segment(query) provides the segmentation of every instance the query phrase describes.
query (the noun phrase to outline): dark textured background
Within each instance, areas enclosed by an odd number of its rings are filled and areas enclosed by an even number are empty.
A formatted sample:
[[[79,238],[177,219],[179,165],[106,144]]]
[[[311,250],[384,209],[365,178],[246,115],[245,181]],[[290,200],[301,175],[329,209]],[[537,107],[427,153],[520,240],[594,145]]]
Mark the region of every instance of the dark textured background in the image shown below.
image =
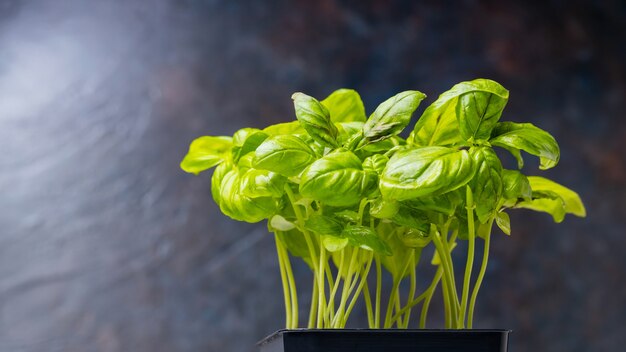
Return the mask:
[[[626,71],[626,5],[619,1],[546,1],[537,8],[503,2],[279,1],[0,1],[0,351],[251,351],[255,341],[283,325],[282,299],[272,237],[265,233],[265,226],[237,223],[222,216],[210,198],[208,176],[192,177],[179,170],[178,164],[192,138],[205,134],[230,134],[243,126],[260,126],[293,119],[290,93],[300,90],[321,98],[340,86],[359,89],[369,111],[386,98],[404,89],[422,89],[432,99],[458,81],[480,77],[496,79],[512,92],[504,119],[532,122],[552,132],[562,146],[562,162],[546,174],[579,191],[588,208],[588,219],[569,218],[557,226],[546,215],[520,211],[513,216],[513,237],[497,236],[477,315],[478,327],[514,328],[513,351],[619,351],[626,345]],[[295,267],[303,289],[309,281],[305,267]]]

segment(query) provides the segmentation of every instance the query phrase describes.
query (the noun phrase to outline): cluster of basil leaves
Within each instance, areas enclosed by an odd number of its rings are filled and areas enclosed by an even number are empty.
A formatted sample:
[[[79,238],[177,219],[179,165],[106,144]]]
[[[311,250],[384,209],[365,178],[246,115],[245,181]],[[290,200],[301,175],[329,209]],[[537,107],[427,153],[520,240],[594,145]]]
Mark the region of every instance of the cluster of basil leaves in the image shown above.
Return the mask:
[[[500,118],[510,93],[498,83],[483,78],[454,85],[425,110],[406,139],[399,136],[426,95],[418,91],[404,91],[382,102],[368,118],[359,94],[354,90],[340,89],[321,101],[300,92],[292,95],[297,120],[270,126],[264,129],[246,128],[237,131],[233,136],[201,137],[193,141],[181,165],[183,170],[195,174],[217,166],[212,178],[212,195],[222,212],[233,219],[252,223],[267,219],[269,228],[291,255],[304,259],[315,272],[317,286],[323,286],[328,270],[327,261],[334,262],[341,272],[346,266],[344,259],[357,256],[356,262],[381,262],[393,278],[394,286],[413,273],[422,249],[433,242],[436,250],[432,263],[438,265],[446,307],[446,326],[454,328],[471,327],[473,304],[469,295],[475,237],[486,241],[483,266],[486,266],[489,236],[494,222],[506,235],[511,233],[507,209],[525,208],[548,213],[559,223],[567,213],[585,217],[584,206],[575,192],[546,178],[535,176],[526,176],[519,171],[504,168],[493,147],[504,148],[516,158],[520,170],[523,166],[521,151],[539,157],[541,170],[553,168],[559,161],[559,145],[549,133],[529,123],[501,122]],[[470,240],[465,279],[459,300],[450,255],[458,240]],[[308,326],[341,327],[347,317],[333,323],[332,317],[323,316]],[[406,313],[398,304],[388,306],[386,325],[393,324],[394,313]],[[316,307],[330,303],[330,289],[315,296],[326,296]],[[484,273],[482,266],[472,295],[474,300]],[[410,310],[415,300],[414,291],[404,307]],[[381,327],[371,312],[370,327]],[[408,315],[405,321],[396,319],[397,326],[404,327],[408,324]],[[361,275],[367,276],[365,264],[361,264]],[[299,325],[291,319],[290,328]],[[321,262],[320,256],[329,253]]]

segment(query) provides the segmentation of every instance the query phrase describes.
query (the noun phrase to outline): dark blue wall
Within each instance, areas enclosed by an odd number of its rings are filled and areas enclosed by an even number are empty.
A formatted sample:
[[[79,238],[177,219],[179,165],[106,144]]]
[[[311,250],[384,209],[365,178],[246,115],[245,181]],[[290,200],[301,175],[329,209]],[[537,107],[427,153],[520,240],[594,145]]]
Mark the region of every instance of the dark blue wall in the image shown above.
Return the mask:
[[[561,143],[562,163],[545,174],[579,191],[588,208],[588,219],[567,218],[563,224],[555,225],[548,216],[521,211],[512,217],[514,235],[495,237],[491,263],[477,313],[478,327],[514,328],[513,351],[618,351],[626,345],[626,73],[626,6],[620,1],[544,1],[540,8],[498,1],[417,2],[367,1],[127,1],[0,1],[0,351],[253,351],[253,342],[283,325],[282,299],[272,237],[265,233],[265,226],[236,223],[221,215],[210,197],[208,176],[192,177],[179,170],[178,164],[192,138],[205,134],[230,134],[243,126],[259,126],[293,119],[290,93],[300,90],[321,98],[339,86],[359,89],[369,111],[386,98],[404,89],[420,89],[432,98],[458,81],[479,77],[495,78],[512,92],[504,119],[532,122],[552,132]],[[304,266],[295,267],[305,302],[310,278]]]

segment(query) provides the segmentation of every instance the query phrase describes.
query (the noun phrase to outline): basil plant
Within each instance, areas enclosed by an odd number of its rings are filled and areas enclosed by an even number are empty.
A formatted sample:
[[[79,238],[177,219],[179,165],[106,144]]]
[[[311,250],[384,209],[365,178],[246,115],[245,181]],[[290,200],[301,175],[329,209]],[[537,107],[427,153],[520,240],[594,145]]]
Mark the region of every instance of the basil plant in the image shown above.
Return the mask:
[[[419,327],[424,328],[433,294],[441,287],[446,328],[472,328],[474,307],[487,266],[491,234],[494,224],[508,236],[511,232],[508,211],[523,208],[547,213],[560,223],[568,213],[584,218],[586,209],[575,192],[544,177],[524,175],[521,170],[524,164],[521,151],[538,157],[541,171],[557,165],[560,153],[558,144],[549,133],[531,124],[500,121],[510,93],[498,83],[484,78],[456,84],[427,107],[406,139],[400,136],[425,95],[418,91],[404,91],[381,103],[368,118],[358,92],[342,88],[321,101],[302,93],[292,95],[297,120],[270,126],[264,129],[244,128],[229,136],[204,136],[193,141],[181,164],[182,170],[195,174],[216,167],[212,177],[212,195],[222,212],[233,219],[253,223],[266,220],[269,231],[274,233],[284,295],[287,329],[300,327],[298,296],[291,264],[291,258],[301,258],[313,272],[313,288],[307,322],[308,328],[343,328],[358,300],[363,299],[370,328],[408,328],[412,309],[419,309]],[[466,242],[467,253],[454,253],[466,259],[464,268],[458,268],[462,282],[455,280],[453,250],[461,240]],[[418,271],[434,274],[428,287],[417,290],[417,268],[433,264],[435,269]],[[517,161],[517,169],[505,169],[495,151],[498,147],[512,154]],[[383,267],[392,280],[391,290],[384,298],[382,293]],[[419,259],[429,245],[434,255],[426,261]],[[481,264],[475,256],[477,245],[483,245]]]

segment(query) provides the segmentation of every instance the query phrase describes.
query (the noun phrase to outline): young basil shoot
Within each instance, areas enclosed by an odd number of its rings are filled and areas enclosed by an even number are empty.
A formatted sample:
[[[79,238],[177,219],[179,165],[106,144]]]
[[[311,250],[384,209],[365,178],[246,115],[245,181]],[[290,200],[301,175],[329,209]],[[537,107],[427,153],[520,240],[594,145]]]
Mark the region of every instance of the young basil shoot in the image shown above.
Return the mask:
[[[477,295],[485,275],[488,260],[491,232],[494,225],[507,235],[512,234],[508,211],[523,208],[548,213],[559,223],[569,213],[583,218],[586,214],[581,198],[573,191],[544,177],[526,176],[519,171],[504,168],[493,148],[503,148],[517,158],[519,170],[523,167],[522,151],[538,157],[542,171],[557,166],[560,154],[559,145],[549,133],[531,124],[499,121],[510,94],[503,86],[491,80],[478,79],[457,84],[426,108],[406,140],[400,136],[425,95],[417,91],[402,92],[381,103],[368,118],[359,95],[355,90],[340,89],[321,101],[302,93],[292,94],[297,120],[260,129],[245,128],[234,133],[233,137],[201,137],[193,141],[181,164],[183,171],[196,174],[217,166],[212,177],[212,195],[222,212],[233,219],[253,223],[266,220],[269,231],[274,233],[284,294],[287,328],[300,328],[298,297],[290,259],[301,258],[313,272],[313,289],[307,325],[311,328],[343,328],[358,300],[363,298],[370,328],[408,328],[412,311],[420,306],[419,327],[425,328],[432,295],[441,287],[446,328],[472,328]],[[438,267],[430,285],[421,292],[416,287],[417,268],[428,263],[420,260],[424,248],[432,245],[435,254],[430,263]],[[468,241],[463,282],[456,282],[453,252],[459,241]],[[393,280],[386,307],[381,304],[383,267]],[[408,297],[400,297],[400,286],[407,281],[409,288]],[[481,241],[484,248],[482,259],[475,258],[475,249]],[[376,286],[372,288],[367,278],[375,275]],[[473,269],[475,259],[481,261],[477,274]]]

